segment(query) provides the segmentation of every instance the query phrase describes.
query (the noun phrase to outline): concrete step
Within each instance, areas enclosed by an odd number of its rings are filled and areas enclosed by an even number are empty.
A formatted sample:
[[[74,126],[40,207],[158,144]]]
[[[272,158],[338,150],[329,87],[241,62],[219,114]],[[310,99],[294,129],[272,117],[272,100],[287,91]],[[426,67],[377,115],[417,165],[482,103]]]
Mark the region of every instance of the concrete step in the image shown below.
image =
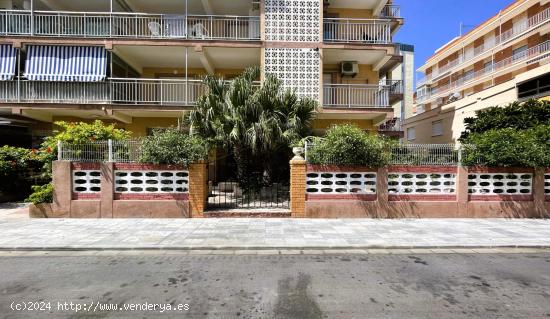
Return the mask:
[[[204,211],[204,218],[290,218],[291,214],[290,210],[278,209],[225,209],[223,210],[216,210]]]

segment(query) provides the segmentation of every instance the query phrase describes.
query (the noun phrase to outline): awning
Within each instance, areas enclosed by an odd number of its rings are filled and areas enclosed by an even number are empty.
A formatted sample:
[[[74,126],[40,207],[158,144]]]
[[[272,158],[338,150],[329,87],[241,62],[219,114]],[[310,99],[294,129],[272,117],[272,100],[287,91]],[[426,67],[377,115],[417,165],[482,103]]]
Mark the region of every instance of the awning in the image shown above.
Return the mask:
[[[28,48],[26,65],[25,70],[25,76],[28,80],[39,81],[60,81],[83,82],[95,82],[104,80],[106,76],[107,64],[107,50],[103,47],[54,46],[29,46]]]
[[[16,59],[17,51],[12,45],[8,45],[2,44],[4,45],[0,45],[0,81],[9,81],[13,79],[15,74],[16,68]]]

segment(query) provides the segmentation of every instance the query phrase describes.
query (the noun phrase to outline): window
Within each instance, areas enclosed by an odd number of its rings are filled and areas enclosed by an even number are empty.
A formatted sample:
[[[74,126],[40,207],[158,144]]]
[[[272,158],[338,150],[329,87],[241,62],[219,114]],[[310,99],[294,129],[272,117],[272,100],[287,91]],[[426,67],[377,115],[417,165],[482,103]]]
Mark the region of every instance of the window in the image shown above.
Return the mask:
[[[541,97],[550,95],[550,73],[541,76],[521,83],[517,85],[518,95],[518,99],[524,99]]]
[[[526,57],[528,49],[528,46],[526,45],[523,46],[513,50],[512,60],[515,61],[523,58]]]
[[[416,134],[414,126],[413,128],[408,128],[407,131],[407,140],[410,141],[414,140],[417,137],[415,136]]]
[[[493,61],[489,61],[484,64],[484,72],[487,73],[491,72],[493,69]]]
[[[439,136],[443,135],[443,124],[442,120],[438,120],[440,121],[436,121],[432,122],[432,136]]]
[[[463,74],[463,78],[462,76],[464,82],[466,82],[474,78],[475,72],[474,74],[474,69],[472,69],[467,71]]]

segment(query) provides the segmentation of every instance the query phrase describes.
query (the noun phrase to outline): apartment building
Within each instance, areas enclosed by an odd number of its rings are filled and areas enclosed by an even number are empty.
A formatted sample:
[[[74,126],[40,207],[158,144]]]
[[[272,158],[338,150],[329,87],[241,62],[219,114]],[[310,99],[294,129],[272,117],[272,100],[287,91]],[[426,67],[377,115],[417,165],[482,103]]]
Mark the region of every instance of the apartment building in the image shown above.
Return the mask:
[[[112,122],[133,132],[136,137],[147,135],[152,129],[176,125],[185,110],[189,110],[204,91],[201,79],[205,74],[218,74],[229,80],[251,66],[260,66],[263,72],[275,74],[284,84],[302,96],[308,96],[318,100],[320,105],[314,127],[319,134],[334,123],[353,122],[367,130],[375,131],[395,117],[392,106],[403,99],[403,81],[392,79],[392,71],[403,62],[400,47],[393,42],[393,36],[403,23],[399,8],[387,0],[152,0],[2,0],[0,4],[0,116],[4,125],[26,122],[33,134],[48,134],[54,121],[90,121],[96,119]]]
[[[389,136],[401,139],[404,137],[403,124],[405,119],[412,114],[414,99],[414,76],[415,72],[414,67],[414,45],[400,44],[402,63],[392,71],[391,77],[393,81],[398,80],[403,82],[403,99],[398,101],[392,106],[394,110],[394,118],[388,121],[384,124],[378,127],[379,132]]]
[[[514,101],[532,98],[547,99],[550,95],[550,0],[517,0],[463,36],[454,39],[435,52],[418,71],[426,75],[417,82],[416,102],[412,115],[407,117],[405,125],[406,140],[415,143],[447,143],[456,142],[464,128],[464,119],[475,116],[475,111],[494,106],[502,106]]]

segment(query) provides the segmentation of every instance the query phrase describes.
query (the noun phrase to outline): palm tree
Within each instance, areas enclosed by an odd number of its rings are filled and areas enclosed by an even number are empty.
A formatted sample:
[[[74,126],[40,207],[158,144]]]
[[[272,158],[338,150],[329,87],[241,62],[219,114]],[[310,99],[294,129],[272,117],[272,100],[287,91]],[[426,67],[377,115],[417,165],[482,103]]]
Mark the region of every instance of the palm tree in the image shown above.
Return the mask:
[[[240,182],[246,181],[254,168],[260,168],[270,176],[273,168],[273,157],[277,152],[288,151],[288,147],[291,142],[300,139],[308,134],[317,104],[314,100],[307,98],[300,98],[291,90],[283,90],[281,83],[275,76],[267,74],[261,86],[254,82],[259,76],[260,72],[258,67],[245,69],[243,74],[236,78],[228,84],[217,76],[208,76],[203,80],[207,88],[207,93],[199,98],[193,111],[189,113],[188,120],[191,134],[196,134],[205,138],[212,144],[229,147],[233,151],[237,165],[237,177]]]

